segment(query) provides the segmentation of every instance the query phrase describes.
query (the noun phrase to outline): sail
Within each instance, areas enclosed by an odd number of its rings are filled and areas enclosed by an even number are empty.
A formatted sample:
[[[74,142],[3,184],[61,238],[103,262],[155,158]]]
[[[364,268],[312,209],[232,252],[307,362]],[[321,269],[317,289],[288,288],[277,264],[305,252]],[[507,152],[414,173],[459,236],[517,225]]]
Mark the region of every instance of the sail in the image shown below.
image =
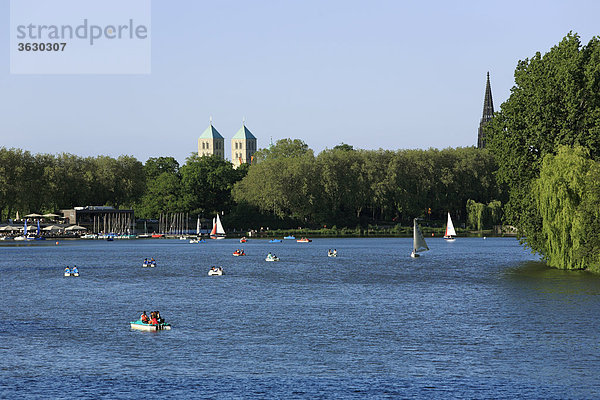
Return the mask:
[[[422,233],[415,217],[414,221],[413,244],[413,250],[416,252],[429,250]]]
[[[25,219],[24,224],[24,236],[27,236],[28,231],[27,220],[28,219]]]
[[[199,216],[197,219],[196,234],[199,235],[200,235],[200,221]]]
[[[216,233],[219,235],[225,235],[225,232],[220,220],[219,216],[217,213],[216,220]]]
[[[450,213],[448,213],[448,217],[446,230],[445,237],[456,236],[456,234],[451,217],[450,218]]]
[[[212,229],[210,233],[211,236],[216,235],[217,227],[216,221],[213,217],[213,225]]]
[[[38,219],[37,222],[37,233],[36,231],[37,236],[40,236],[41,231],[40,228],[40,223]]]

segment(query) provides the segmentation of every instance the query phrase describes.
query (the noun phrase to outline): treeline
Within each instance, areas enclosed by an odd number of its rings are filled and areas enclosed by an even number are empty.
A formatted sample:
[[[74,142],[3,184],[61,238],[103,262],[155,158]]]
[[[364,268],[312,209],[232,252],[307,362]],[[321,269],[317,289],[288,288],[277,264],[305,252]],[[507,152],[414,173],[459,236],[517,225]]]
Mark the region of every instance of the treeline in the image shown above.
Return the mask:
[[[82,205],[111,205],[117,207],[129,207],[143,194],[145,189],[144,165],[132,156],[122,156],[116,159],[104,156],[83,158],[69,154],[52,155],[46,154],[34,154],[18,149],[0,148],[0,216],[2,220],[15,217],[17,210],[23,215],[33,212],[51,212]]]
[[[451,212],[457,220],[464,220],[466,213],[466,204],[469,199],[486,204],[503,197],[493,175],[497,165],[488,151],[472,148],[384,151],[356,150],[345,144],[326,150],[315,156],[305,143],[299,140],[283,139],[271,148],[259,151],[254,157],[259,161],[250,168],[247,175],[234,186],[233,197],[236,202],[253,206],[263,212],[299,221],[305,226],[353,226],[380,221],[410,223],[414,217],[425,217],[435,219],[445,219],[446,212]]]
[[[216,157],[199,158],[195,155],[190,156],[182,167],[173,157],[150,158],[145,164],[130,156],[110,157],[106,156],[90,157],[80,157],[69,154],[34,154],[18,149],[0,148],[0,216],[3,221],[15,217],[17,210],[23,215],[33,212],[55,212],[59,210],[88,205],[105,205],[120,208],[134,208],[137,217],[148,218],[157,218],[161,212],[187,212],[193,215],[206,215],[224,211],[229,212],[233,206],[231,195],[233,184],[245,175],[247,167],[234,169],[231,163]]]
[[[416,217],[445,221],[446,212],[451,212],[456,222],[467,220],[467,201],[484,206],[483,212],[474,206],[470,207],[474,228],[479,229],[490,224],[488,208],[496,209],[502,197],[494,177],[496,165],[490,153],[473,148],[384,151],[355,150],[348,144],[325,150],[316,156],[301,140],[282,139],[270,148],[255,153],[255,164],[234,169],[230,162],[214,157],[191,155],[182,166],[172,157],[149,158],[144,164],[129,155],[116,158],[104,156],[84,158],[68,154],[33,154],[17,149],[0,148],[0,214],[3,220],[14,217],[15,213],[52,212],[77,206],[102,205],[134,209],[136,217],[156,219],[162,213],[188,213],[193,219],[197,215],[210,218],[217,212],[224,213],[223,221],[228,229],[288,228],[333,226],[354,228],[371,224],[395,225],[401,223],[408,225]]]
[[[511,95],[485,129],[490,149],[499,164],[498,179],[509,189],[509,200],[505,208],[505,222],[517,227],[523,241],[534,251],[542,255],[550,266],[567,269],[587,269],[600,272],[600,215],[600,165],[600,38],[594,36],[587,45],[582,45],[578,34],[569,33],[563,40],[544,55],[538,52],[531,58],[519,62],[515,71],[515,84],[511,91]]]

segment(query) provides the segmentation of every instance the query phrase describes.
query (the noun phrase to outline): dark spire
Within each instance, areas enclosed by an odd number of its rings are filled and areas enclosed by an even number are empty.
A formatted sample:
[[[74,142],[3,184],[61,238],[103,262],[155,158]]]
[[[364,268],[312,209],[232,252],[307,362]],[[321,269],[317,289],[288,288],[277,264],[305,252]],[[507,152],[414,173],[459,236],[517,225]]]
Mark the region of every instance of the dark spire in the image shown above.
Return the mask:
[[[493,102],[491,89],[489,71],[487,74],[487,80],[484,101],[483,110],[483,114],[481,119],[479,128],[478,133],[478,139],[477,148],[485,148],[485,139],[483,135],[483,129],[484,125],[488,123],[492,119],[494,112]]]

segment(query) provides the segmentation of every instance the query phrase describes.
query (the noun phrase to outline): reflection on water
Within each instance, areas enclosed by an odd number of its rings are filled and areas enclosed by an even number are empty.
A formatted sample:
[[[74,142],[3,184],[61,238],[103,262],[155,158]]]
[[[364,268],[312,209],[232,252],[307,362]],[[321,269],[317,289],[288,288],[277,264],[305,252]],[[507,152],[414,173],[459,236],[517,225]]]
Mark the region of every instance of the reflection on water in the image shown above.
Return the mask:
[[[515,267],[507,268],[506,273],[507,277],[515,281],[522,281],[532,288],[541,292],[568,295],[578,294],[591,295],[595,296],[600,294],[600,276],[583,270],[561,270],[547,267],[544,262],[536,261],[529,261]]]

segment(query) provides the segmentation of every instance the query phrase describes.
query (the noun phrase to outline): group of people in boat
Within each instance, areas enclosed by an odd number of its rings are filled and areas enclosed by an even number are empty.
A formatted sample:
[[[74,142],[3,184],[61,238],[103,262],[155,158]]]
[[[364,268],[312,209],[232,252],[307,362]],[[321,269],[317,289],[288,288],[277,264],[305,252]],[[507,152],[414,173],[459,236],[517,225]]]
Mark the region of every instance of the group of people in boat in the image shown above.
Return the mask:
[[[328,256],[332,257],[336,257],[337,255],[337,250],[335,249],[331,250],[330,248],[328,251]]]
[[[140,321],[145,324],[156,325],[164,323],[164,319],[161,318],[159,311],[151,311],[149,317],[145,311],[144,310],[140,317]]]
[[[212,266],[211,269],[211,271],[216,272],[223,272],[223,268],[221,267]]]
[[[271,253],[270,251],[267,255],[266,259],[269,260],[279,260],[279,259],[276,255]]]
[[[154,258],[148,259],[149,258],[145,258],[143,264],[143,266],[156,266],[156,262]]]
[[[65,276],[78,276],[79,274],[78,269],[76,265],[74,265],[71,269],[68,265],[65,269],[64,272]]]
[[[233,255],[240,256],[244,256],[246,255],[244,251],[244,249],[236,249],[236,250],[233,254]]]

